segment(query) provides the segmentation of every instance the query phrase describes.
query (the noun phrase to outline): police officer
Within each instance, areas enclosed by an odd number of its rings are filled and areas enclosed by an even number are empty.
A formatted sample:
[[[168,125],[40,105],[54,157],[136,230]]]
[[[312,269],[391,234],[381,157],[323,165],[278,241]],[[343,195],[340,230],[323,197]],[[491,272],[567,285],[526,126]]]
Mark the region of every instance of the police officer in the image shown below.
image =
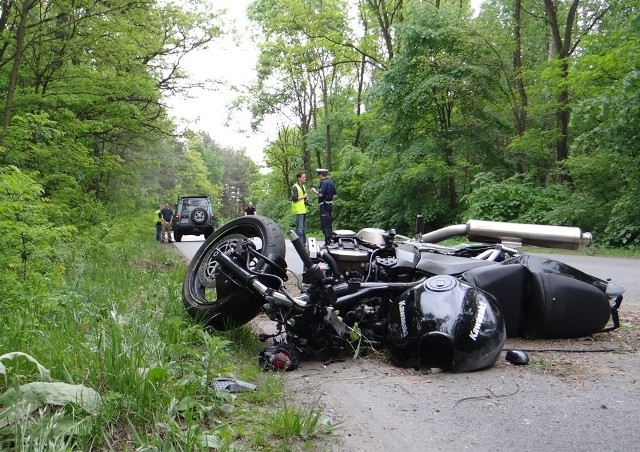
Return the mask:
[[[318,189],[312,188],[313,192],[318,196],[320,219],[320,226],[325,238],[325,244],[328,244],[331,238],[332,232],[332,218],[333,202],[337,196],[337,193],[335,185],[328,177],[328,169],[320,168],[316,170],[320,183]]]
[[[306,237],[305,233],[306,229],[306,220],[308,195],[305,188],[306,176],[305,172],[300,172],[296,174],[297,181],[293,186],[291,195],[292,203],[291,208],[292,212],[295,216],[295,233],[306,247]]]

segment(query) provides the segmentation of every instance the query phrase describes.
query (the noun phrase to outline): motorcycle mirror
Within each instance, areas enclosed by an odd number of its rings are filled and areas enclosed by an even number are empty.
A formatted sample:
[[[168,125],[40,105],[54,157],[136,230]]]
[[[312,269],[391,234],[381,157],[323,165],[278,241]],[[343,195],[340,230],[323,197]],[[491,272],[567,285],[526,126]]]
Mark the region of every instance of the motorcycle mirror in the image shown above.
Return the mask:
[[[525,365],[529,363],[529,359],[527,353],[521,350],[508,350],[506,353],[505,359],[512,364],[517,365]]]

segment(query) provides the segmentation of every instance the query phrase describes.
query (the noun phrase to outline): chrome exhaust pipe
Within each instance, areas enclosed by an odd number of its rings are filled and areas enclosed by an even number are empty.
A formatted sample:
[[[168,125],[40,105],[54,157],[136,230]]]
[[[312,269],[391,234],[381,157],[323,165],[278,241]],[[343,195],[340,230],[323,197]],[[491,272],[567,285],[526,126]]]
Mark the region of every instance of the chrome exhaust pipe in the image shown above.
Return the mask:
[[[422,235],[422,242],[436,243],[445,239],[460,236],[465,236],[471,241],[494,243],[499,242],[514,247],[525,245],[576,250],[588,246],[592,243],[592,235],[588,232],[582,232],[580,228],[573,227],[527,224],[473,220],[469,220],[466,224],[450,226]]]

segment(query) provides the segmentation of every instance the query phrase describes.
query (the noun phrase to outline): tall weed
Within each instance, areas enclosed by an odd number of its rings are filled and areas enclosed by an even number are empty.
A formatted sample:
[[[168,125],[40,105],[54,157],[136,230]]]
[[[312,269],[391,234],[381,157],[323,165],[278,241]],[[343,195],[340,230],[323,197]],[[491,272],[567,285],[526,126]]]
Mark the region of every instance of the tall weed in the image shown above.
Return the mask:
[[[186,263],[173,247],[156,244],[152,226],[129,221],[96,228],[90,235],[60,244],[56,249],[56,264],[61,278],[37,296],[17,297],[11,308],[0,313],[4,331],[0,339],[0,356],[9,353],[12,359],[0,362],[0,450],[201,450],[234,448],[238,444],[257,444],[264,440],[273,445],[307,440],[317,430],[308,419],[301,436],[285,434],[266,421],[265,413],[272,417],[288,409],[279,405],[283,395],[280,375],[262,373],[256,359],[261,346],[252,332],[246,326],[224,334],[207,331],[187,316],[182,305],[181,289]],[[256,392],[234,393],[214,390],[212,382],[221,375],[255,383],[259,387]],[[90,409],[73,398],[90,391],[99,399],[99,409]],[[308,416],[313,421],[319,414],[314,409]],[[44,380],[41,367],[48,371]]]

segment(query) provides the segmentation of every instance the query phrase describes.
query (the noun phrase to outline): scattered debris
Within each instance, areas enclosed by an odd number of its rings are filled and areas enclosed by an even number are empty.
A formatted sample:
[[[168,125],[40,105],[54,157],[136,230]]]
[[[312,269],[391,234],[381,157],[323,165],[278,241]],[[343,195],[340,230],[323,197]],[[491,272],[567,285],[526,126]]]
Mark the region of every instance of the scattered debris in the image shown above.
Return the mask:
[[[222,377],[223,378],[218,378],[212,383],[212,387],[217,391],[227,391],[233,393],[247,391],[255,391],[257,388],[257,386],[251,383],[245,382],[237,379]]]

